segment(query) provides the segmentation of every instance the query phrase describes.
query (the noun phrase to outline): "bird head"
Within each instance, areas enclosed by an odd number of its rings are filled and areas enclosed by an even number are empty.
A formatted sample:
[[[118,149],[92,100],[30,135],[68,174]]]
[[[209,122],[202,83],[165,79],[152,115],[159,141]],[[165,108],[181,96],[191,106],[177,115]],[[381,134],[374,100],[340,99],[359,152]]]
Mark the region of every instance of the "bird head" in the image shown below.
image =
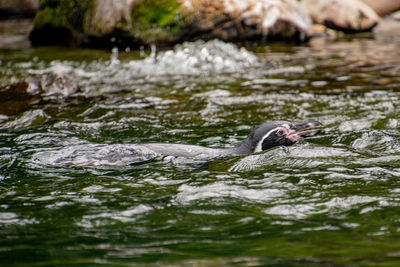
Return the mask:
[[[277,146],[290,146],[303,139],[309,137],[316,135],[322,132],[322,124],[317,121],[311,121],[299,123],[292,123],[284,121],[273,121],[271,122],[267,122],[260,125],[249,134],[249,135],[242,143],[239,147],[242,151],[247,150],[248,153],[261,152]]]

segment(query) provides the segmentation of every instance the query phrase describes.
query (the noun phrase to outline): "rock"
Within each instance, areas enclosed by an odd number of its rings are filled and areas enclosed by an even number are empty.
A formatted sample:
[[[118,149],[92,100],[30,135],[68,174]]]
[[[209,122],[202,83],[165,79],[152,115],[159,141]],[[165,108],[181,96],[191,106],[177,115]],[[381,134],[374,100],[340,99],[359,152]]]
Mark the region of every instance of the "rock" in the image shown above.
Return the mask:
[[[30,85],[25,81],[21,81],[19,82],[13,83],[9,85],[4,87],[0,87],[0,97],[2,105],[0,105],[0,114],[8,116],[18,114],[26,110],[31,106],[41,101],[39,95],[33,95],[28,93],[27,89]]]
[[[331,39],[335,39],[340,35],[339,32],[332,29],[330,29],[325,26],[321,24],[313,24],[312,29],[313,27],[313,37],[322,37]]]
[[[51,98],[64,99],[80,91],[79,87],[65,74],[60,72],[54,72],[52,73],[45,74],[29,77],[24,80],[22,80],[0,88],[0,98],[2,101],[2,105],[0,105],[0,114],[9,115],[14,115],[26,110],[31,106],[40,102],[45,98]]]
[[[346,32],[360,32],[369,31],[377,25],[380,19],[380,17],[376,14],[374,10],[360,0],[303,0],[303,2],[307,8],[314,22],[317,23],[322,24],[330,28],[340,30]]]
[[[399,21],[400,21],[400,11],[398,11],[396,12],[391,15],[392,19]]]
[[[26,88],[26,92],[32,95],[40,94],[43,96],[55,96],[64,98],[76,93],[80,90],[79,86],[74,83],[71,78],[70,78],[65,74],[61,72],[52,72],[54,73],[45,74],[38,76],[33,77],[29,77],[26,81],[28,83],[28,87]]]
[[[31,17],[35,15],[35,14],[39,8],[39,4],[40,0],[0,0],[0,14],[4,16],[16,16],[14,15]]]
[[[35,25],[30,37],[33,45],[48,45],[87,46],[107,48],[111,48],[117,46],[124,47],[128,46],[137,47],[140,45],[157,41],[159,43],[173,43],[180,39],[183,34],[184,26],[190,22],[185,20],[184,14],[180,12],[181,4],[174,0],[56,0],[42,0],[40,9],[35,18]]]
[[[95,0],[90,20],[86,29],[88,34],[96,36],[113,33],[112,32],[118,29],[122,31],[129,31],[132,23],[130,12],[133,4],[135,0],[116,0],[112,1],[106,0]]]
[[[34,27],[30,35],[30,39],[33,45],[54,45],[77,46],[87,42],[87,36],[84,35],[84,30],[86,23],[86,17],[93,5],[93,0],[40,0],[40,7],[34,19]]]
[[[378,40],[383,40],[395,43],[400,41],[400,21],[398,20],[393,19],[389,18],[384,18],[378,26],[374,29],[373,34],[374,32],[374,37]]]
[[[400,0],[378,0],[380,1],[374,0],[363,0],[364,4],[365,3],[373,9],[377,14],[381,16],[389,14],[395,11],[400,10]]]
[[[26,18],[24,19],[10,19],[0,20],[0,49],[26,49],[31,47],[29,39],[29,34],[33,27],[33,23],[31,19]]]
[[[215,1],[205,0],[201,1],[197,0],[186,0],[183,4],[190,13],[194,15],[194,21],[191,27],[192,29],[191,34],[200,36],[205,39],[219,38],[226,41],[239,40],[298,40],[303,41],[309,38],[312,33],[312,25],[311,20],[306,10],[299,5],[296,1],[288,0],[273,1],[267,0],[231,0]]]
[[[268,40],[298,40],[302,41],[308,39],[312,34],[311,20],[305,9],[294,0],[220,0],[216,1],[208,0],[114,0],[42,0],[40,9],[35,18],[35,27],[31,34],[32,44],[45,44],[82,45],[109,47],[126,45],[135,46],[155,43],[159,45],[167,44],[168,45],[189,40],[218,38],[227,41],[242,41],[251,40],[264,42]]]
[[[123,27],[126,36],[130,36],[131,41],[137,44],[145,44],[156,43],[161,45],[166,44],[171,44],[179,42],[185,34],[187,27],[191,23],[190,14],[182,10],[182,6],[180,0],[135,0],[131,1],[126,1],[125,9],[129,11],[126,13],[130,15],[130,19],[122,19],[119,27],[112,29],[113,34],[120,32]],[[110,1],[108,0],[94,0],[97,1]]]

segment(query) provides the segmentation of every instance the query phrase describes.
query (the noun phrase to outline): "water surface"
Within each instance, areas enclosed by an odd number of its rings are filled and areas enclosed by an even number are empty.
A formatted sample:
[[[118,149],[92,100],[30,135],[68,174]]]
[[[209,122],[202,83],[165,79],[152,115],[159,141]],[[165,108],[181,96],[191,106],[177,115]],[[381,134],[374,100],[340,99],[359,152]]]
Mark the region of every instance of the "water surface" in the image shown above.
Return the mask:
[[[189,43],[155,54],[145,51],[101,51],[55,48],[42,48],[0,51],[1,86],[32,75],[64,71],[82,88],[80,92],[68,98],[49,96],[29,101],[14,99],[6,104],[16,108],[2,107],[0,119],[0,263],[5,264],[48,265],[187,266],[397,266],[400,261],[400,108],[400,64],[399,43],[365,38],[334,41],[315,40],[304,46],[287,46],[277,45],[241,48],[218,41]],[[137,164],[130,156],[130,146],[146,142],[186,143],[215,147],[231,147],[238,144],[257,125],[268,120],[304,121],[310,119],[321,121],[326,127],[325,134],[303,141],[286,150],[278,148],[259,154],[208,161],[156,160]]]

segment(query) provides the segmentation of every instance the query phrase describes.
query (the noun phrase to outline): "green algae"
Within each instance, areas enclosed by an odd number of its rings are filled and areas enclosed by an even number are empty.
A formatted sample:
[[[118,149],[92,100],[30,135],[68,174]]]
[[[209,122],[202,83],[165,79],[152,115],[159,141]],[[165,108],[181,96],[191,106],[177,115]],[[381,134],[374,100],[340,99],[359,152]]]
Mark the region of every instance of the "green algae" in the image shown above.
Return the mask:
[[[93,6],[93,0],[80,1],[74,0],[41,0],[41,7],[36,16],[34,20],[35,28],[52,27],[64,27],[73,30],[78,30],[82,31],[85,19],[85,15],[87,11]]]
[[[158,1],[154,0],[143,0],[133,6],[131,14],[133,23],[133,34],[140,39],[150,41],[159,40],[169,42],[176,41],[182,34],[187,22],[187,16],[181,12],[181,5],[175,0],[162,0]]]

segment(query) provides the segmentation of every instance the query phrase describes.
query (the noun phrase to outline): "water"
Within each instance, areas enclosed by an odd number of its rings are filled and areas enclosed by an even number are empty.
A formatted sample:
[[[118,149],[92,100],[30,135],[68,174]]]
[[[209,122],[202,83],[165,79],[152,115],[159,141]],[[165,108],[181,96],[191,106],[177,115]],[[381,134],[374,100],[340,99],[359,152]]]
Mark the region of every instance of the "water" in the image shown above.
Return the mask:
[[[24,77],[52,72],[65,72],[81,87],[81,92],[66,98],[44,96],[29,103],[14,99],[0,116],[0,259],[2,265],[37,265],[195,266],[397,266],[400,261],[400,123],[399,119],[400,87],[400,64],[399,43],[366,38],[333,41],[315,40],[304,46],[271,46],[240,48],[219,41],[187,43],[172,50],[143,55],[135,51],[100,51],[47,48],[2,51],[0,69],[1,85]],[[231,147],[239,143],[257,125],[265,121],[282,119],[292,121],[317,120],[324,123],[326,133],[296,144],[287,151],[278,148],[259,154],[206,161],[157,160],[144,162],[131,157],[131,149],[136,143],[151,142],[187,143],[215,147]]]

